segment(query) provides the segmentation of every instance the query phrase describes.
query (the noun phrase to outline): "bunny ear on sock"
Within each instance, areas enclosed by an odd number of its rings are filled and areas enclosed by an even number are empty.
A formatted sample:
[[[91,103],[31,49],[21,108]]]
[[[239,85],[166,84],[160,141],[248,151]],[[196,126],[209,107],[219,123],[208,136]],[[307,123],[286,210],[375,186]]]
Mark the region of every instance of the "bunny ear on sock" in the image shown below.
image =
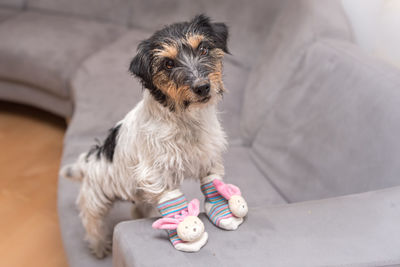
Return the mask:
[[[159,219],[152,224],[152,227],[155,229],[162,229],[173,230],[177,228],[180,221],[174,218],[163,218]]]
[[[237,186],[230,184],[226,184],[220,180],[216,179],[214,179],[213,182],[214,185],[217,190],[224,198],[228,200],[234,195],[241,195],[241,191],[240,190]]]
[[[199,212],[200,208],[200,204],[198,199],[193,199],[188,205],[188,215],[191,216],[198,216],[200,211]]]

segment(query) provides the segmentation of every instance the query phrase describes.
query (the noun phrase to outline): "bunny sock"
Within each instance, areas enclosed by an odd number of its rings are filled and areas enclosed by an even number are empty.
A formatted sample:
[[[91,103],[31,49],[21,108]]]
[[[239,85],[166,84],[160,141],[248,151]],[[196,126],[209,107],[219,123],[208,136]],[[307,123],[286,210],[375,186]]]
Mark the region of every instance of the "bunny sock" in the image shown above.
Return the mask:
[[[228,200],[221,195],[218,191],[214,184],[214,180],[216,179],[220,181],[222,180],[220,176],[215,175],[211,175],[201,179],[201,190],[205,196],[205,210],[208,217],[213,224],[223,229],[228,230],[236,230],[241,223],[243,222],[243,218],[239,218],[234,216],[230,210]]]
[[[157,207],[159,211],[164,218],[172,218],[180,215],[187,212],[188,208],[188,202],[186,198],[179,189],[166,193],[166,194],[161,198]],[[171,229],[167,230],[169,238],[173,246],[178,250],[188,252],[195,252],[199,250],[203,246],[204,246],[208,239],[208,234],[205,232],[201,235],[199,239],[190,242],[184,241],[178,236],[177,229]],[[167,229],[167,227],[154,226],[157,222],[153,223],[153,227],[163,229]]]

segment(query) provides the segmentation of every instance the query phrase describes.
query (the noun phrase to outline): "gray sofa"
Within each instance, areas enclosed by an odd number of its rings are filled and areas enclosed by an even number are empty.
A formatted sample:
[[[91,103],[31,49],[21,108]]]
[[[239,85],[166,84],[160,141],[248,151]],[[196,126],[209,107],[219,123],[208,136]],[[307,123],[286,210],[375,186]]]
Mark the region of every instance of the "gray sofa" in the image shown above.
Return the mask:
[[[228,91],[220,107],[222,123],[229,137],[229,149],[225,156],[226,180],[239,186],[251,209],[245,222],[237,231],[231,232],[216,229],[202,216],[210,237],[207,245],[198,253],[181,253],[173,249],[163,232],[151,229],[152,219],[130,220],[131,203],[116,203],[108,217],[110,224],[115,225],[112,256],[100,261],[90,254],[83,240],[84,233],[75,204],[79,184],[59,177],[58,207],[62,237],[69,264],[73,266],[248,266],[386,266],[400,264],[400,123],[400,72],[366,55],[353,42],[352,34],[339,1],[225,0],[208,1],[116,0],[0,0],[0,99],[33,105],[71,119],[65,137],[62,164],[71,162],[93,144],[95,138],[104,138],[106,131],[141,99],[141,86],[127,71],[138,43],[162,25],[187,19],[202,12],[230,26],[230,54],[225,59],[225,84]],[[183,186],[188,198],[201,197],[198,183],[189,180]]]

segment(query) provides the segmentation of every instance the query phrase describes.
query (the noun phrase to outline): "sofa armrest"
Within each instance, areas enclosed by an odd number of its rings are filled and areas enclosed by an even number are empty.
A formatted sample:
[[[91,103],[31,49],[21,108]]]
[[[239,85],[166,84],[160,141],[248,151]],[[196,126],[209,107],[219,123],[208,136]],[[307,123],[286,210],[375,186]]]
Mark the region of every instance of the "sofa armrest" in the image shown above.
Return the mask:
[[[209,234],[208,244],[198,253],[185,253],[177,251],[170,245],[165,232],[153,230],[150,225],[155,219],[146,219],[124,222],[117,225],[114,232],[113,259],[114,267],[131,266],[307,266],[378,266],[400,264],[400,186],[388,189],[329,199],[276,206],[250,209],[248,218],[238,230],[230,232],[218,229],[210,224],[203,213],[201,219],[205,222],[206,230]]]

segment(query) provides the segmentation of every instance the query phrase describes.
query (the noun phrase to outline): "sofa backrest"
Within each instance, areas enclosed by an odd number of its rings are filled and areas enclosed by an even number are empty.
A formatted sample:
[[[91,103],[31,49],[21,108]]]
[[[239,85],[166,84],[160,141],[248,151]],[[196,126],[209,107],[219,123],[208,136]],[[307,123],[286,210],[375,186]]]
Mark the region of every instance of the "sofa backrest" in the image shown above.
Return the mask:
[[[274,95],[278,93],[297,69],[298,63],[307,48],[314,42],[322,38],[328,38],[339,40],[352,41],[352,33],[342,9],[340,0],[319,1],[311,0],[297,0],[288,2],[280,13],[266,40],[261,46],[263,48],[258,54],[258,62],[253,69],[246,87],[241,122],[241,132],[245,142],[250,145],[260,128],[260,123],[265,115],[267,114],[274,103]]]
[[[294,202],[317,199],[362,192],[400,185],[400,143],[397,139],[400,135],[400,77],[398,70],[366,55],[356,46],[348,42],[324,39],[320,39],[306,48],[295,68],[296,70],[281,88],[271,96],[273,102],[264,116],[259,122],[260,128],[253,142],[251,155],[262,172],[287,201]]]
[[[149,34],[167,24],[188,20],[201,13],[208,15],[215,21],[226,22],[231,29],[231,51],[238,63],[248,67],[254,62],[254,58],[258,52],[261,44],[269,30],[281,7],[285,1],[279,0],[198,0],[194,1],[182,0],[18,0],[21,1],[26,1],[27,9],[40,10],[84,17],[97,20],[116,23],[135,28],[139,28],[149,30]],[[12,0],[0,0],[1,1],[14,1]]]
[[[194,1],[180,0],[171,0],[167,1],[159,0],[150,0],[146,1],[141,1],[133,7],[129,25],[146,29],[153,31],[165,25],[170,23],[189,20],[198,14],[203,13],[211,17],[213,21],[226,23],[230,28],[230,38],[229,47],[232,54],[237,63],[247,67],[252,66],[262,43],[270,29],[272,24],[283,5],[286,1],[280,0],[198,0]]]
[[[131,6],[133,1],[129,0],[26,0],[28,9],[45,11],[50,12],[56,12],[60,14],[74,15],[96,20],[115,23],[123,25],[128,25],[128,19],[130,15]]]
[[[0,0],[0,7],[10,8],[14,8],[21,9],[25,7],[26,1],[27,0]]]

